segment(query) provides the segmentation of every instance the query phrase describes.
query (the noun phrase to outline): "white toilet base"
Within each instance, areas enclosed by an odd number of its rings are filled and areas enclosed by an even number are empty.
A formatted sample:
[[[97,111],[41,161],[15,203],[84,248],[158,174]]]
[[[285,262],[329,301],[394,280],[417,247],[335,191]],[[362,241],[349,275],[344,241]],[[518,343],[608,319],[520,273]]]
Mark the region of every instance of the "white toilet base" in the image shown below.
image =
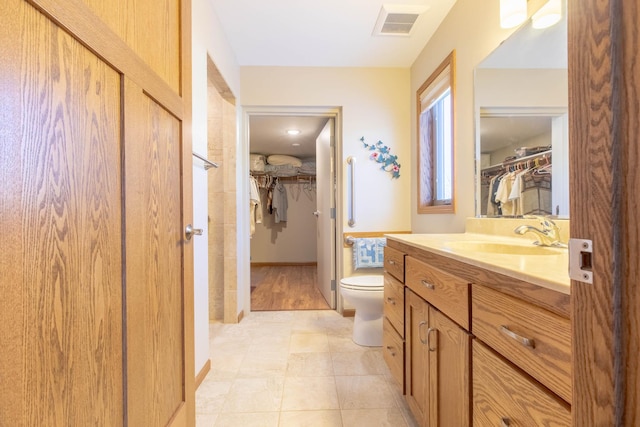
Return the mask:
[[[353,341],[358,345],[370,347],[377,347],[382,346],[382,342],[383,320],[382,315],[372,315],[369,313],[365,313],[365,315],[360,314],[357,309],[354,318]]]

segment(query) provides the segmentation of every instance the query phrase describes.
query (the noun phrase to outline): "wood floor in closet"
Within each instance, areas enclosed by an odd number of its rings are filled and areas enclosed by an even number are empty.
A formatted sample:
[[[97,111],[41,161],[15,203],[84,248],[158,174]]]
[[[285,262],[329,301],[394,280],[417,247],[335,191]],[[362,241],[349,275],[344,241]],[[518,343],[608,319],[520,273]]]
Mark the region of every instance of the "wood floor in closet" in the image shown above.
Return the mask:
[[[275,266],[257,266],[251,265],[251,311],[301,310],[331,309],[316,286],[317,280],[317,265]]]

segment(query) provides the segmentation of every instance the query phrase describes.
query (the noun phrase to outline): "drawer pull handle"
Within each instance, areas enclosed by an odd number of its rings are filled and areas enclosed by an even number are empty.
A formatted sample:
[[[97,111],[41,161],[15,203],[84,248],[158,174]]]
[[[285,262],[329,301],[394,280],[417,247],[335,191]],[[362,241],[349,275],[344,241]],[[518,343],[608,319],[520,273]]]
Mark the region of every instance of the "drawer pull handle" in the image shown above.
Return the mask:
[[[533,339],[524,337],[519,335],[512,331],[506,326],[505,325],[501,325],[500,331],[505,335],[519,342],[523,345],[527,347],[529,347],[533,349],[535,348],[535,343]]]
[[[426,281],[427,280],[421,280],[422,285],[423,285],[429,289],[433,290],[435,289],[435,285]]]
[[[418,335],[420,340],[424,345],[428,345],[428,334],[429,332],[427,330],[427,339],[423,339],[422,336],[422,327],[428,324],[427,323],[426,321],[421,321],[418,326]]]
[[[396,264],[395,261],[391,260],[388,260],[388,263],[392,265],[395,265]]]
[[[510,419],[505,417],[502,417],[500,427],[510,427]]]
[[[394,350],[393,352],[393,347],[389,346],[386,346],[387,351],[388,350],[392,357],[395,357],[396,354]]]
[[[431,337],[431,333],[434,332],[438,333],[437,332],[439,331],[435,328],[428,328],[427,332],[427,336],[428,350],[431,352],[435,352],[437,349],[437,340],[436,342],[436,346],[432,348],[431,342],[432,343]],[[437,333],[436,335],[436,340],[437,338]]]
[[[389,297],[387,297],[387,302],[392,305],[396,305],[396,303],[393,298]]]

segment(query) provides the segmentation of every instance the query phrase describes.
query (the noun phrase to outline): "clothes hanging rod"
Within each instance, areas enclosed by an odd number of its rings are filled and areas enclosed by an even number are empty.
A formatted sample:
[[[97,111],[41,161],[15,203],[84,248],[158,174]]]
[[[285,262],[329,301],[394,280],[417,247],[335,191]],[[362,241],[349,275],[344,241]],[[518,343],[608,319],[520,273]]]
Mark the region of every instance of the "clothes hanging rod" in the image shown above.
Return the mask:
[[[498,164],[494,165],[481,169],[481,172],[485,172],[498,170],[503,169],[514,164],[528,161],[537,158],[547,158],[551,157],[552,150],[547,150],[545,151],[526,156],[521,157]]]
[[[216,168],[217,168],[220,166],[216,163],[212,162],[206,158],[194,152],[192,152],[193,156],[201,160],[205,163],[204,169],[207,170],[213,167]]]

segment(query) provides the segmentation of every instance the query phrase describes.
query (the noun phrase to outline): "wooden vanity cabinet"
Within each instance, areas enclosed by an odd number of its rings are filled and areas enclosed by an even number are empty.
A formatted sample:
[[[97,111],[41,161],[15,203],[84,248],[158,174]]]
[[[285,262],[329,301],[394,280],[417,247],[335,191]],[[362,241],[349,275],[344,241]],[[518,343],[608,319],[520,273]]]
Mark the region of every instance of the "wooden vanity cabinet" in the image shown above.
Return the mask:
[[[488,287],[474,284],[472,290],[472,331],[476,338],[473,345],[473,412],[474,426],[493,426],[502,424],[510,427],[544,425],[571,426],[571,334],[569,319],[546,310],[536,305],[502,293]]]
[[[413,414],[420,426],[470,426],[470,335],[463,329],[408,288],[406,294],[406,346],[405,357],[406,399]]]
[[[556,427],[571,426],[571,413],[569,405],[522,371],[486,346],[476,338],[473,342],[473,427],[489,427],[504,426],[513,427],[552,426]]]
[[[405,308],[404,275],[404,253],[386,246],[385,251],[384,298],[383,307],[383,357],[403,394],[405,385],[404,376],[404,368]]]

